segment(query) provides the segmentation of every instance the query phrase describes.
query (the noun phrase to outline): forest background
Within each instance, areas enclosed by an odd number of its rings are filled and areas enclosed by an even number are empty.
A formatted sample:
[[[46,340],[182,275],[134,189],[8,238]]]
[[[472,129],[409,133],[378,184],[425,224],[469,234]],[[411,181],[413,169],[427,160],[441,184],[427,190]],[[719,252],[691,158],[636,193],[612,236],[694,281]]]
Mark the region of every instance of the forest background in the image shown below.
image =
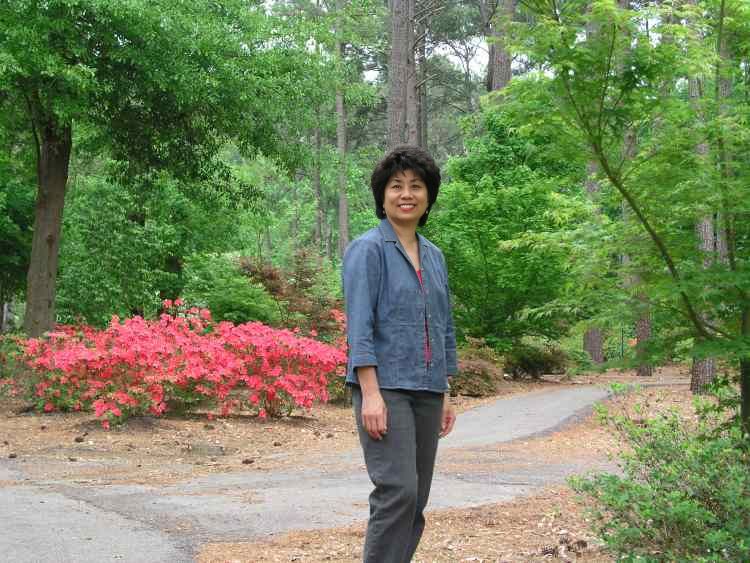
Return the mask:
[[[750,277],[748,273],[748,111],[750,107],[750,7],[740,0],[621,1],[460,1],[212,2],[63,0],[43,3],[17,0],[0,8],[0,239],[2,327],[37,336],[58,322],[105,326],[113,315],[156,317],[165,298],[211,308],[215,318],[325,331],[340,296],[338,267],[347,242],[377,223],[367,182],[374,163],[391,146],[406,142],[426,147],[443,166],[445,183],[424,233],[442,248],[448,260],[459,340],[479,339],[525,372],[562,365],[573,371],[607,363],[633,365],[645,376],[660,362],[691,361],[696,392],[714,377],[719,364],[750,379]]]
[[[505,377],[630,367],[646,378],[662,363],[689,364],[694,393],[711,392],[696,426],[674,417],[655,421],[613,421],[634,449],[624,475],[579,482],[578,489],[597,499],[607,545],[619,554],[660,554],[668,560],[743,560],[750,556],[750,477],[750,157],[750,4],[745,0],[332,0],[301,1],[63,0],[7,0],[0,4],[0,330],[13,336],[0,338],[0,386],[25,381],[29,398],[45,411],[90,408],[113,422],[132,412],[162,414],[170,401],[193,407],[210,396],[230,410],[240,384],[250,389],[246,404],[263,416],[281,413],[279,396],[288,392],[300,407],[327,396],[325,376],[342,362],[340,262],[347,243],[377,223],[368,181],[373,166],[389,148],[406,142],[429,149],[443,168],[440,195],[423,233],[442,249],[447,259],[461,361],[454,391],[483,392]],[[137,354],[132,347],[150,331],[155,337]],[[32,362],[13,365],[22,347]]]

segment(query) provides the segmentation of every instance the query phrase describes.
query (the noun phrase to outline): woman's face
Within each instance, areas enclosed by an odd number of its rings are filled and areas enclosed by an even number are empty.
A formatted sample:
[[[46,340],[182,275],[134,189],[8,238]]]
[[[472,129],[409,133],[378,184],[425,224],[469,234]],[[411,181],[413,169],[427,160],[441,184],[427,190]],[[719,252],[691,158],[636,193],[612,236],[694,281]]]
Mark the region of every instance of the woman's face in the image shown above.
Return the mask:
[[[389,179],[385,187],[384,198],[385,213],[389,220],[405,225],[417,225],[420,219],[427,209],[428,203],[428,190],[423,180],[411,170],[398,171]]]

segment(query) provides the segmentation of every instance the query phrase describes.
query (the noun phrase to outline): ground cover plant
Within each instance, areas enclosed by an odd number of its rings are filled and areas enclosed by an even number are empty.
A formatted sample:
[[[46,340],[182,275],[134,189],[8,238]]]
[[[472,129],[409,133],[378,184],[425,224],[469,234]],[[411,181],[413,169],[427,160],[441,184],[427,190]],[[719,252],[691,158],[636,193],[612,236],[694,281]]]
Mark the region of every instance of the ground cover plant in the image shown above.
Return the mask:
[[[747,435],[742,432],[739,417],[721,416],[724,402],[704,402],[696,421],[688,421],[676,411],[662,413],[652,418],[646,416],[643,408],[638,407],[631,413],[611,413],[602,408],[602,417],[629,448],[622,455],[621,474],[602,473],[572,480],[573,487],[587,499],[596,530],[613,554],[623,561],[747,561],[750,557],[750,452]],[[727,395],[726,381],[720,394]]]
[[[346,358],[342,349],[300,335],[294,331],[277,329],[255,322],[236,325],[230,322],[213,322],[209,310],[189,307],[178,300],[164,302],[166,312],[153,321],[135,317],[122,320],[114,316],[107,329],[99,330],[86,326],[61,326],[44,338],[21,341],[24,375],[0,379],[0,385],[31,399],[37,409],[43,412],[93,410],[105,428],[138,414],[160,415],[169,410],[190,410],[199,405],[224,416],[239,409],[249,409],[262,417],[279,415],[296,407],[310,408],[316,401],[326,401],[328,378],[338,372]]]

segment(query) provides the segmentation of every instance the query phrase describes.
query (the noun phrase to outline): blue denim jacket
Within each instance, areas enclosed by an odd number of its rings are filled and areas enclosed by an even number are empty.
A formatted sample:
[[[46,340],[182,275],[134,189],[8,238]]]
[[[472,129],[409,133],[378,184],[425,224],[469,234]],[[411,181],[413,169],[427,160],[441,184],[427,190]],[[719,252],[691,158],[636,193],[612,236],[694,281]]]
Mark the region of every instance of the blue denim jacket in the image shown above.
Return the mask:
[[[418,234],[421,270],[424,286],[423,290],[415,270],[389,221],[384,218],[378,227],[371,229],[349,244],[344,256],[342,277],[347,317],[347,335],[349,350],[346,382],[358,384],[355,368],[375,365],[379,387],[386,389],[402,389],[444,392],[448,389],[448,376],[457,373],[455,336],[450,303],[447,270],[443,254],[436,246]],[[425,356],[425,319],[427,322],[432,360],[427,362]]]

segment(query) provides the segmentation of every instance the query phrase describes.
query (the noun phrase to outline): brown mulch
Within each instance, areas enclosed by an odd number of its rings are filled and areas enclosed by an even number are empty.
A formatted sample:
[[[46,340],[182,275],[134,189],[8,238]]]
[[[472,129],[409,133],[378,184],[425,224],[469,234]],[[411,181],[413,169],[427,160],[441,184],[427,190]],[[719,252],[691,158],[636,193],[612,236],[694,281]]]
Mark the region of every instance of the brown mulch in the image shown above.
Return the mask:
[[[323,463],[337,454],[355,448],[358,444],[351,406],[339,404],[316,405],[311,411],[298,410],[288,417],[263,420],[246,413],[207,420],[205,413],[185,416],[135,417],[107,432],[92,413],[60,413],[42,414],[25,411],[25,402],[0,396],[0,457],[15,456],[24,466],[24,472],[33,479],[62,479],[113,484],[136,483],[144,484],[169,483],[217,472],[260,471],[297,467],[301,464]],[[506,396],[547,388],[557,383],[542,381],[511,381],[503,383],[495,396],[481,398],[453,397],[452,401],[459,413]]]

